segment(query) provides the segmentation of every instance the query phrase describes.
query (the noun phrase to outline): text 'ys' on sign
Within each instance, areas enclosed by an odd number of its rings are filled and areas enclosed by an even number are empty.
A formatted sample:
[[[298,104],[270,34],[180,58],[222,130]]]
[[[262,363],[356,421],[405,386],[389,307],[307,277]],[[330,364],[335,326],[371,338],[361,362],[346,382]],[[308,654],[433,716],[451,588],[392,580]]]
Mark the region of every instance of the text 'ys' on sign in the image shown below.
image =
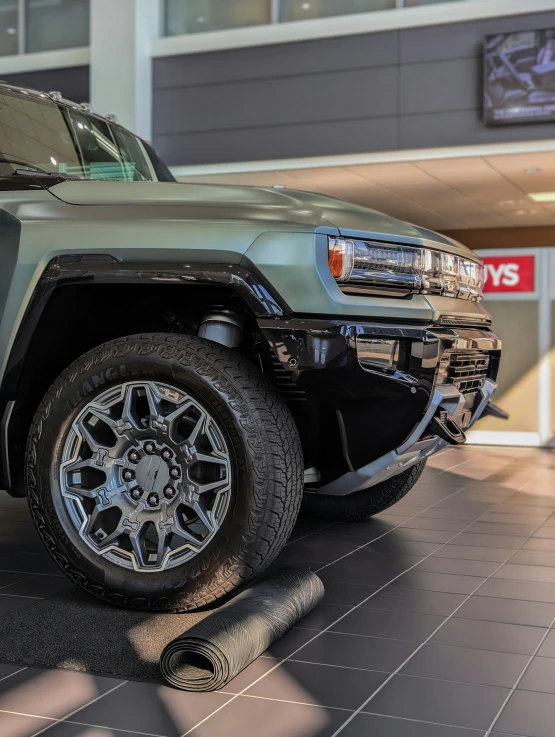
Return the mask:
[[[513,292],[524,293],[535,291],[535,255],[526,255],[518,256],[513,256],[484,257],[485,273],[485,280],[484,293],[509,293]]]

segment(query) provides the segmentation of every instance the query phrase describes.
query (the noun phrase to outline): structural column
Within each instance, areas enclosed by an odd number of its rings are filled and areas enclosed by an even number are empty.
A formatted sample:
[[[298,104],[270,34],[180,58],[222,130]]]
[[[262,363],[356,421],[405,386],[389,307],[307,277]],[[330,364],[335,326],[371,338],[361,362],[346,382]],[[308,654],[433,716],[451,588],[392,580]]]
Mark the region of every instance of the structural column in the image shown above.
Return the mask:
[[[116,114],[120,123],[147,140],[151,140],[152,102],[152,63],[150,50],[152,41],[159,36],[161,19],[161,0],[90,0],[91,24],[90,68],[91,102],[95,111],[101,114]]]

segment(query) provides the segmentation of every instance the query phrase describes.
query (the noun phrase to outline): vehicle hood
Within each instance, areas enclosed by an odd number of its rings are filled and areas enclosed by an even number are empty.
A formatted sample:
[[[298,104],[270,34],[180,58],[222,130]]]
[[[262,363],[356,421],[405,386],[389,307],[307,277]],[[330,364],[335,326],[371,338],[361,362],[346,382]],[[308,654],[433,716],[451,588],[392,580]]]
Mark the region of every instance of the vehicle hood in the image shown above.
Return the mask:
[[[50,188],[52,194],[68,204],[84,206],[99,205],[105,206],[176,207],[175,217],[184,219],[235,220],[259,220],[275,227],[281,224],[295,225],[349,237],[369,238],[418,245],[428,245],[462,255],[477,256],[460,243],[435,232],[370,209],[327,196],[299,190],[212,184],[132,182],[82,180],[62,182]]]

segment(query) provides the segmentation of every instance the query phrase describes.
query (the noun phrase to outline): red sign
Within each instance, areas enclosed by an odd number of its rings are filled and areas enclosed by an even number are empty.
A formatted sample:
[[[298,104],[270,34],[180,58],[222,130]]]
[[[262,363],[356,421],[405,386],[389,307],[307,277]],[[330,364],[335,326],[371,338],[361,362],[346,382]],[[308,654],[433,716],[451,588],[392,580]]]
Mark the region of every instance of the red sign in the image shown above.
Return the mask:
[[[514,256],[483,257],[485,268],[485,280],[484,293],[535,292],[535,255]]]

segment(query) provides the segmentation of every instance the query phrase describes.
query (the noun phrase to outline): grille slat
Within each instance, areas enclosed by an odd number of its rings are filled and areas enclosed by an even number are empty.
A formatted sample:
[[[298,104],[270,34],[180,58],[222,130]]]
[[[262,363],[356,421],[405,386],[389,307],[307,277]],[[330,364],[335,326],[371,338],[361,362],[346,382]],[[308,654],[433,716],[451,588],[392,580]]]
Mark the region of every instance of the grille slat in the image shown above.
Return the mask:
[[[443,384],[453,384],[463,394],[479,391],[487,377],[490,359],[489,353],[485,351],[448,351],[443,354],[440,364],[438,383]]]

